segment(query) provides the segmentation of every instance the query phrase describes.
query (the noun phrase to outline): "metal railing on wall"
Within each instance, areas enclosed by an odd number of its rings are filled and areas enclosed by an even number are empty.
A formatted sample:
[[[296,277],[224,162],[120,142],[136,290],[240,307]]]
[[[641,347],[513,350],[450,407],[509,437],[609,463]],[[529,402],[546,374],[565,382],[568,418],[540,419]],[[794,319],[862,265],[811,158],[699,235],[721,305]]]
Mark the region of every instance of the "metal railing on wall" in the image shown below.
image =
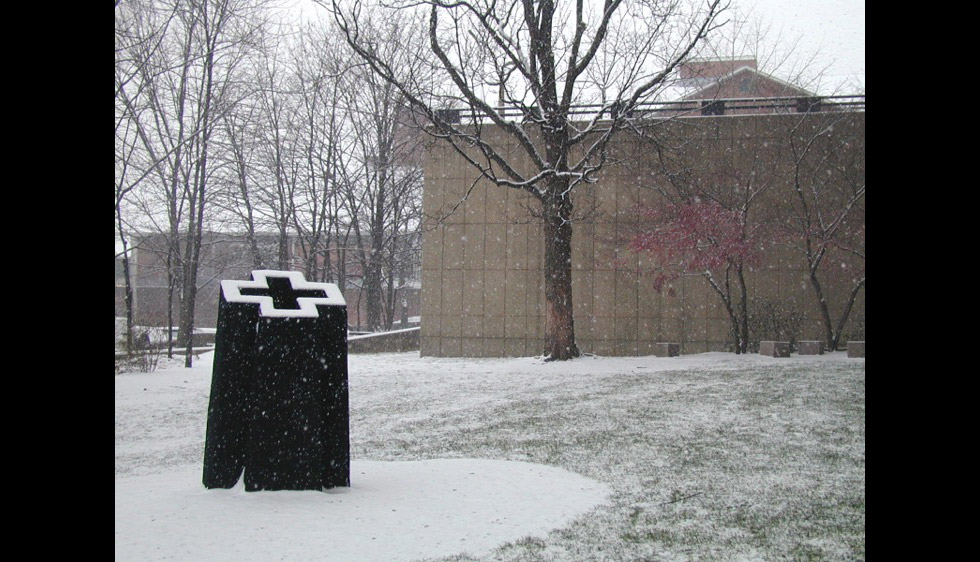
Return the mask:
[[[745,114],[865,111],[865,95],[836,95],[831,96],[790,97],[726,98],[661,102],[645,102],[628,111],[628,118],[659,118]],[[587,104],[572,106],[568,114],[588,121],[598,116],[612,118],[622,115],[624,104]],[[491,121],[485,114],[469,108],[443,109],[437,111],[439,118],[449,123],[485,123]],[[533,116],[538,113],[535,107],[509,106],[495,109],[506,120],[533,120]]]

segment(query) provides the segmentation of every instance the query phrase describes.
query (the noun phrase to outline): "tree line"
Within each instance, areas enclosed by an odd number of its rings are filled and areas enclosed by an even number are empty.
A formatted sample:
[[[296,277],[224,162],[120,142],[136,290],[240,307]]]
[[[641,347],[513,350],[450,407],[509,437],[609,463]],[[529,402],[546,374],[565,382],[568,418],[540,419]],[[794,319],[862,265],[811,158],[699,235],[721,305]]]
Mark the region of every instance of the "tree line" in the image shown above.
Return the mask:
[[[116,225],[125,260],[132,233],[143,230],[164,234],[169,244],[163,249],[171,301],[179,302],[177,344],[190,346],[203,232],[227,230],[241,231],[250,242],[253,267],[301,266],[308,278],[345,284],[345,267],[354,262],[363,273],[370,327],[382,325],[385,299],[391,300],[407,240],[416,240],[421,223],[420,137],[445,143],[478,174],[467,194],[482,181],[519,191],[535,200],[534,212],[543,225],[548,359],[565,360],[580,355],[575,340],[571,275],[572,233],[583,212],[573,204],[573,194],[594,189],[610,159],[611,139],[625,131],[637,132],[636,108],[662,97],[685,59],[726,49],[735,27],[726,3],[716,0],[686,2],[671,0],[387,0],[316,0],[325,17],[308,26],[286,23],[267,0],[133,0],[116,2]],[[275,233],[277,248],[262,250],[258,233]],[[289,235],[298,240],[303,251],[290,255]],[[818,270],[825,254],[816,248],[812,260]],[[593,109],[587,118],[575,113],[583,105]],[[422,137],[404,132],[411,128],[426,133]],[[486,135],[488,125],[502,135]]]
[[[165,243],[139,249],[156,253],[166,271],[169,326],[178,328],[168,347],[191,347],[197,290],[209,232],[233,233],[247,245],[247,260],[253,269],[301,269],[307,279],[337,283],[343,292],[355,268],[362,285],[369,329],[381,329],[394,318],[396,288],[407,281],[418,261],[421,204],[421,170],[419,138],[408,131],[409,123],[400,94],[356,60],[328,23],[297,21],[266,0],[122,0],[115,5],[115,225],[125,279],[128,334],[133,330],[133,283],[129,249],[149,234]],[[407,31],[393,25],[377,30],[394,49],[401,49],[398,35]]]

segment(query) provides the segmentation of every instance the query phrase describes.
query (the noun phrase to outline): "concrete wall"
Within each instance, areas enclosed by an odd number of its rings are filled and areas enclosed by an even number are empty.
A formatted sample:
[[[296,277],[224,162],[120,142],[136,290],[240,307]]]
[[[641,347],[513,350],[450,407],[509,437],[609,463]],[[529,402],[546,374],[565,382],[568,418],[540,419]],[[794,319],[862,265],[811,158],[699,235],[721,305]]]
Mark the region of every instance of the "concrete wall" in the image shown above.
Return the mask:
[[[426,147],[423,206],[430,219],[423,238],[421,355],[426,356],[531,356],[543,353],[545,333],[543,246],[540,223],[533,215],[536,204],[527,194],[480,181],[471,189],[478,174],[445,143],[436,143]],[[624,242],[635,226],[637,207],[661,205],[664,192],[674,189],[664,173],[663,162],[652,145],[623,133],[610,149],[611,160],[595,185],[579,187],[574,196],[578,214],[573,240],[573,288],[577,342],[582,352],[604,355],[644,355],[653,353],[653,344],[668,341],[680,343],[682,354],[725,349],[730,345],[729,322],[720,301],[701,277],[681,278],[659,293],[652,288],[647,257],[629,252]],[[790,130],[797,126],[799,138],[833,125],[832,139],[851,138],[841,158],[851,158],[861,166],[840,165],[863,177],[864,117],[863,113],[814,115],[801,124],[801,115],[694,117],[665,122],[654,131],[670,171],[692,182],[724,182],[726,177],[752,178],[753,185],[769,182],[751,211],[759,221],[783,219],[793,203]],[[768,324],[780,326],[791,339],[822,339],[822,327],[796,239],[784,239],[763,249],[764,259],[749,275],[750,299],[756,305],[758,318],[764,319],[767,306],[777,312]],[[826,279],[835,316],[849,280]],[[863,338],[864,302],[863,289],[847,329]],[[507,147],[524,167],[520,154],[499,131],[490,130],[497,145]],[[832,184],[854,178],[821,179]],[[850,266],[863,269],[863,261]],[[776,334],[759,339],[778,339]]]
[[[419,350],[419,342],[420,328],[410,328],[389,332],[348,337],[348,353],[381,353],[414,351]]]

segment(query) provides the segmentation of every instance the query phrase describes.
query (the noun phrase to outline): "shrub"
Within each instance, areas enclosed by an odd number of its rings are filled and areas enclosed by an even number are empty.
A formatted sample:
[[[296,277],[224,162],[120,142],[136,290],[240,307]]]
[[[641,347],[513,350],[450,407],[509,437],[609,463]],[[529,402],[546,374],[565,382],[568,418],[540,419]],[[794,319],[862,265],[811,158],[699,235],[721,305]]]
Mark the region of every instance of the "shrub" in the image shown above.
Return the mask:
[[[795,350],[802,331],[802,313],[798,308],[789,303],[776,302],[768,299],[755,297],[749,299],[748,308],[748,320],[750,336],[750,345],[749,352],[758,353],[760,341],[789,341],[791,350]]]
[[[117,356],[115,364],[115,372],[136,371],[145,373],[155,371],[163,350],[152,343],[149,329],[134,329],[132,346],[126,350],[126,355],[121,357]]]

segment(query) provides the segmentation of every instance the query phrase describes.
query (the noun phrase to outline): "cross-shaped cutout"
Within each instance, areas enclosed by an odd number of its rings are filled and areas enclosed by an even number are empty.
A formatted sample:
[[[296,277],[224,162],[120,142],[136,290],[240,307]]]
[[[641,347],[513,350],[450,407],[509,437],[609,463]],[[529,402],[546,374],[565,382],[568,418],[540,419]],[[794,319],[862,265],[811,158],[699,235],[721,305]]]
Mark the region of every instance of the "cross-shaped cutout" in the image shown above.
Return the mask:
[[[322,289],[298,289],[293,287],[291,280],[287,277],[266,277],[268,288],[250,288],[244,287],[239,289],[240,295],[250,295],[271,296],[273,300],[273,307],[276,309],[290,309],[297,310],[301,308],[297,299],[301,297],[324,298],[327,296],[326,291]]]
[[[225,299],[229,302],[260,304],[261,317],[318,317],[317,305],[342,305],[346,304],[335,284],[307,282],[301,272],[291,271],[257,270],[252,272],[253,281],[223,280],[221,286]]]

